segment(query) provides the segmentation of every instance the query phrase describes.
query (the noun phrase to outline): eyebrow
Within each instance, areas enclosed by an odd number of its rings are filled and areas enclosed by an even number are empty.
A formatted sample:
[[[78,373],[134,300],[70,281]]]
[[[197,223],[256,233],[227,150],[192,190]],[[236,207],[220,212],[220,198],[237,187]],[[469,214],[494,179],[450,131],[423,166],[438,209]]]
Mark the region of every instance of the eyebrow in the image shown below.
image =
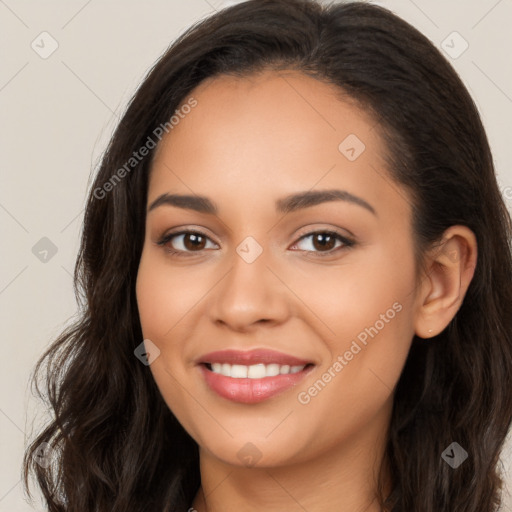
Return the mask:
[[[276,203],[276,211],[283,213],[289,213],[306,208],[315,206],[326,202],[335,201],[345,201],[363,207],[375,215],[377,215],[375,209],[365,200],[346,191],[334,189],[330,190],[314,191],[307,191],[293,194],[277,200]],[[207,214],[217,215],[218,211],[217,207],[210,199],[205,196],[173,194],[164,193],[154,200],[148,208],[148,213],[158,207],[165,205],[188,209]]]

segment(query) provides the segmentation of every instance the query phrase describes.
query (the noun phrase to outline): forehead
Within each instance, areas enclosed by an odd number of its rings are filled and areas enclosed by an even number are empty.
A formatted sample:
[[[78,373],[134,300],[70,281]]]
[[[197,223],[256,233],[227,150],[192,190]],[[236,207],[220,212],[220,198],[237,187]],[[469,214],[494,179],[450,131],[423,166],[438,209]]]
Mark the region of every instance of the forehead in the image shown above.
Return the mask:
[[[375,130],[376,124],[369,114],[356,106],[356,102],[338,87],[318,80],[297,71],[285,70],[281,71],[265,71],[244,77],[221,75],[205,80],[189,95],[197,100],[197,106],[180,120],[164,140],[162,147],[169,143],[176,150],[179,142],[192,136],[199,138],[201,145],[196,149],[212,151],[218,149],[226,153],[236,152],[236,146],[243,142],[245,151],[251,146],[255,150],[264,143],[272,157],[298,151],[301,147],[305,150],[314,145],[321,146],[330,153],[338,156],[340,143],[349,135],[360,140],[358,151],[364,146],[381,153],[384,147]],[[258,154],[262,159],[265,154]]]
[[[299,190],[342,188],[370,198],[384,192],[382,185],[391,180],[385,170],[385,148],[374,120],[336,87],[295,71],[266,71],[246,77],[223,75],[211,78],[200,84],[184,101],[194,98],[198,105],[182,116],[160,143],[154,158],[150,181],[149,202],[158,194],[172,190],[181,193],[202,193],[213,191],[214,195],[229,201],[235,196],[244,197],[246,206],[264,195],[275,197]]]

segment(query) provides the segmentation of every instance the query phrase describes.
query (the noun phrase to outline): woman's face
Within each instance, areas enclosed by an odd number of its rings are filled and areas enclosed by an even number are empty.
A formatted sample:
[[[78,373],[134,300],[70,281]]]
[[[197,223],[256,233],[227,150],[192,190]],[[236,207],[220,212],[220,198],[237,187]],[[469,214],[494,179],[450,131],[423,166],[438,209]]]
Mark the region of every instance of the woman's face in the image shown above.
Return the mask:
[[[149,367],[167,404],[204,453],[230,464],[284,465],[307,460],[324,453],[358,451],[384,434],[389,423],[394,388],[403,367],[414,332],[416,274],[411,226],[411,206],[405,191],[392,181],[384,165],[384,146],[371,119],[349,104],[337,98],[333,87],[296,72],[265,72],[248,78],[218,77],[202,83],[191,95],[198,102],[194,108],[181,110],[182,116],[161,142],[155,157],[149,183],[145,240],[137,280],[137,299],[146,348],[156,356]]]

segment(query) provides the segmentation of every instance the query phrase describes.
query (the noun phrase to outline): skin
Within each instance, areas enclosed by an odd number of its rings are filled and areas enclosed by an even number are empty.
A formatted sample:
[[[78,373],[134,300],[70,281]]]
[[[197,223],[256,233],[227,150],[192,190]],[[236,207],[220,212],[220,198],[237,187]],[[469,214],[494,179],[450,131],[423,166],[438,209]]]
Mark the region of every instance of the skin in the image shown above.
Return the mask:
[[[406,191],[392,180],[384,165],[385,148],[372,118],[341,97],[334,87],[294,71],[267,71],[245,78],[222,76],[202,82],[191,94],[198,103],[161,142],[153,162],[148,191],[148,206],[163,193],[205,195],[218,206],[217,216],[164,204],[149,211],[136,291],[143,335],[161,350],[150,369],[166,403],[200,447],[201,488],[192,506],[199,512],[263,511],[304,511],[371,512],[380,510],[375,499],[377,474],[383,457],[395,386],[403,368],[414,334],[428,339],[443,330],[457,312],[472,277],[476,261],[476,240],[471,230],[459,225],[447,230],[440,247],[426,255],[426,272],[419,276],[414,257],[411,203]],[[240,350],[259,348],[272,349],[315,362],[315,368],[295,387],[258,404],[232,403],[210,390],[194,362],[204,353],[228,348]],[[395,303],[401,308],[358,353],[307,403],[300,403],[298,393],[307,391],[347,351],[360,332],[375,324]],[[340,188],[368,202],[376,213],[349,201],[330,201],[286,214],[276,212],[275,201],[292,193]],[[174,256],[156,242],[176,227],[199,230],[207,236],[198,250],[189,237],[177,236],[166,247],[189,252],[184,257]],[[304,234],[333,230],[356,241],[351,248],[339,242],[326,248]],[[337,148],[349,134],[355,134],[366,147],[352,162]],[[235,250],[248,235],[256,239],[263,253],[249,264]],[[238,454],[253,453],[256,465],[249,464]]]

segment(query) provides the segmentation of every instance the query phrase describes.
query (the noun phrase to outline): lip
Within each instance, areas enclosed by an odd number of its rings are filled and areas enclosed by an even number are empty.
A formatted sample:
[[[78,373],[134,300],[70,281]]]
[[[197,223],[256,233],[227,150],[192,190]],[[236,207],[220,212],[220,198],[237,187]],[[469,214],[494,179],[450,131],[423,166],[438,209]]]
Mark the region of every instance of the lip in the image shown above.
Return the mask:
[[[271,398],[284,392],[295,386],[310,373],[314,366],[313,362],[271,350],[256,349],[249,351],[223,350],[206,354],[198,360],[198,367],[208,387],[218,395],[233,402],[248,404],[256,404]],[[215,373],[207,367],[212,363],[244,364],[248,366],[256,364],[275,364],[295,366],[305,365],[305,369],[293,374],[282,374],[275,376],[258,379],[244,378],[233,378]]]
[[[265,364],[270,364],[274,363],[282,365],[298,366],[301,365],[313,364],[313,362],[295,357],[287,354],[267,349],[256,349],[248,351],[228,350],[217,351],[206,354],[198,359],[198,364],[215,363],[242,364],[242,365]]]

